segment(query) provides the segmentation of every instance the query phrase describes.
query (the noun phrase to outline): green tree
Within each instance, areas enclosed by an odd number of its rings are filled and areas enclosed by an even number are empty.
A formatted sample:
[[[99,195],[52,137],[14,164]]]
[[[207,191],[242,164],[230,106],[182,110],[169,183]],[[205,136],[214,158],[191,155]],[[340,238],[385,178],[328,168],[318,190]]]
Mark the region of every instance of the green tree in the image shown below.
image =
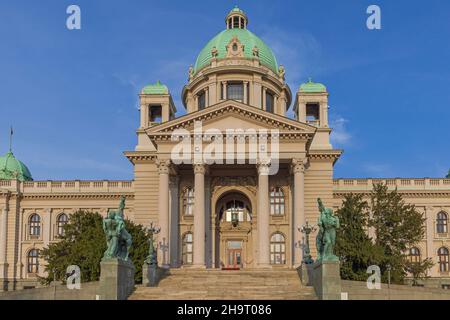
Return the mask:
[[[410,261],[409,260],[405,261],[405,271],[406,271],[412,275],[413,281],[413,286],[414,286],[418,285],[418,281],[429,277],[427,273],[428,271],[434,264],[431,258],[426,259],[418,262],[414,262]]]
[[[403,279],[406,274],[405,265],[405,251],[423,239],[425,232],[425,217],[416,209],[414,205],[406,204],[397,190],[389,191],[387,185],[381,184],[376,184],[371,194],[371,206],[372,218],[369,225],[374,227],[376,238],[375,243],[383,249],[384,257],[380,265],[384,280],[386,280],[386,270],[390,265],[391,271],[391,281],[395,283],[402,283]]]
[[[446,176],[447,179],[450,179],[450,170],[449,168],[448,174]]]
[[[337,238],[335,252],[340,257],[341,265],[341,278],[349,280],[365,281],[367,278],[367,268],[371,265],[378,265],[382,258],[382,249],[376,245],[368,235],[369,218],[370,216],[368,203],[363,200],[363,195],[359,194],[350,194],[345,196],[342,206],[335,212],[340,221],[340,227],[337,231]]]
[[[102,227],[102,217],[100,214],[86,211],[78,211],[70,216],[68,222],[64,227],[64,235],[60,237],[60,241],[51,244],[40,252],[41,257],[46,261],[45,269],[48,275],[39,279],[42,283],[49,284],[53,279],[65,282],[67,266],[76,265],[80,267],[82,282],[99,281],[100,273],[100,262],[106,249],[106,242],[104,233]],[[135,280],[138,283],[142,281],[142,265],[145,258],[148,253],[149,245],[149,237],[147,231],[140,225],[135,224],[129,220],[125,220],[127,230],[131,234],[133,241],[132,249],[130,249],[130,257],[136,269]]]

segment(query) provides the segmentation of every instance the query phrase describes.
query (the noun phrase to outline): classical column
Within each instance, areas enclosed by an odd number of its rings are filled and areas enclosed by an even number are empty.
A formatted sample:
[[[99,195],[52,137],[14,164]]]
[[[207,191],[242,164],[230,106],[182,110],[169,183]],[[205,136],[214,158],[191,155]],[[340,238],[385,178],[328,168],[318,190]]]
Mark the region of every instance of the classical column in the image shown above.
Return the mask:
[[[205,228],[205,178],[206,166],[203,164],[194,164],[194,172],[195,176],[194,189],[194,228],[193,243],[194,247],[193,252],[194,257],[193,264],[195,267],[204,268],[205,266],[205,235],[206,237]]]
[[[161,230],[158,236],[158,247],[159,251],[158,256],[159,264],[164,267],[168,267],[169,261],[169,253],[168,255],[169,247],[169,172],[170,160],[159,160],[157,161],[159,176],[159,212],[158,223],[161,229]]]
[[[248,81],[244,81],[243,84],[243,102],[244,104],[248,104],[248,93],[247,95],[248,87]]]
[[[304,191],[304,177],[305,163],[303,159],[293,159],[291,166],[291,171],[294,177],[294,191],[293,195],[294,201],[293,228],[294,235],[293,238],[293,260],[295,268],[301,264],[302,256],[301,251],[299,246],[301,239],[301,235],[297,228],[304,225],[305,221]]]
[[[264,87],[263,86],[262,93],[262,108],[260,109],[265,110],[266,110],[266,95],[267,89]]]
[[[269,238],[270,237],[269,230],[269,162],[260,162],[257,167],[258,173],[258,209],[257,216],[258,238],[258,250],[259,248],[258,257],[258,267],[269,267],[270,263]]]
[[[222,100],[226,100],[227,98],[227,83],[226,81],[222,81]]]
[[[209,99],[209,87],[207,87],[203,90],[205,90],[205,108],[209,106],[210,106]]]
[[[2,211],[0,222],[0,279],[4,279],[6,276],[7,263],[6,256],[6,250],[7,234],[8,208],[4,208]],[[3,288],[3,286],[0,286],[0,292]]]

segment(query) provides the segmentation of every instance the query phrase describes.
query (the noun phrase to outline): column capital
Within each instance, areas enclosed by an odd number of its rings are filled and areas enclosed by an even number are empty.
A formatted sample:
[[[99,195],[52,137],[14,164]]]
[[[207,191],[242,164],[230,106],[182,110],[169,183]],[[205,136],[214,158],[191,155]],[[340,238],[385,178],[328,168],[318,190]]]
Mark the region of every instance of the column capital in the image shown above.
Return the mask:
[[[171,166],[171,162],[170,160],[162,159],[157,159],[155,162],[158,168],[159,175],[160,174],[169,174],[170,166]]]
[[[291,168],[290,166],[291,173],[295,174],[296,173],[304,173],[306,165],[307,165],[307,159],[294,158],[291,162]]]
[[[268,175],[269,173],[271,163],[270,159],[259,159],[257,162],[257,170],[259,175]]]
[[[193,164],[194,174],[201,174],[205,175],[207,173],[207,169],[208,169],[207,165],[203,163],[195,163],[197,164]]]

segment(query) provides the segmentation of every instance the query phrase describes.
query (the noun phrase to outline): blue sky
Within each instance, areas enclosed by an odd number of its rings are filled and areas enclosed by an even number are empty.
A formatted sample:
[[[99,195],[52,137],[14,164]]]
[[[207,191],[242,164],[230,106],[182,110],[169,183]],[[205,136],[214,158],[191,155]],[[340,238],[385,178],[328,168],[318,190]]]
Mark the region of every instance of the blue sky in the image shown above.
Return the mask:
[[[183,109],[179,94],[186,81],[188,68],[207,41],[225,28],[224,17],[236,3],[249,15],[249,29],[262,38],[275,52],[278,62],[285,65],[287,80],[293,92],[309,77],[326,84],[330,93],[330,117],[334,130],[333,145],[346,151],[335,167],[335,177],[443,177],[450,167],[450,91],[448,87],[450,83],[450,2],[445,0],[415,1],[347,0],[339,1],[311,0],[279,1],[169,1],[57,0],[35,1],[16,0],[0,2],[0,153],[8,151],[9,125],[14,125],[14,152],[30,169],[35,179],[132,179],[132,166],[121,152],[133,149],[136,143],[135,129],[138,125],[137,93],[145,85],[159,80],[168,85],[178,109]],[[80,5],[82,12],[82,30],[72,31],[66,29],[66,8],[71,4]],[[382,14],[382,30],[371,31],[366,28],[366,10],[369,4],[379,4]]]

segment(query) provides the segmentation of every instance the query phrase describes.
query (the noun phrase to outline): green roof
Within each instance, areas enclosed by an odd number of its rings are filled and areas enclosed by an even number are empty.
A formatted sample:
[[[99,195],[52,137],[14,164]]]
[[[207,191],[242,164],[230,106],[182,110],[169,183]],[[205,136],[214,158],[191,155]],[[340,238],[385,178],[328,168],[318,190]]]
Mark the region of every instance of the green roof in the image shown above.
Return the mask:
[[[143,88],[141,92],[143,94],[156,94],[154,95],[163,94],[169,94],[169,91],[167,86],[160,83],[159,79],[155,84],[148,85]]]
[[[217,58],[222,58],[226,57],[226,47],[235,35],[244,46],[244,56],[249,59],[254,58],[252,49],[256,46],[259,51],[259,58],[262,65],[264,65],[276,73],[278,72],[278,65],[275,56],[270,48],[258,37],[247,29],[231,28],[233,29],[228,29],[221,32],[211,39],[200,52],[196,60],[194,68],[195,73],[204,67],[210,64],[212,57],[211,50],[216,47],[218,54]]]
[[[312,82],[311,77],[308,82],[300,85],[299,91],[305,93],[323,93],[328,92],[324,84]]]
[[[0,158],[0,180],[12,180],[16,179],[22,181],[29,181],[33,180],[30,172],[26,166],[20,161],[14,157],[13,153],[10,151]]]

